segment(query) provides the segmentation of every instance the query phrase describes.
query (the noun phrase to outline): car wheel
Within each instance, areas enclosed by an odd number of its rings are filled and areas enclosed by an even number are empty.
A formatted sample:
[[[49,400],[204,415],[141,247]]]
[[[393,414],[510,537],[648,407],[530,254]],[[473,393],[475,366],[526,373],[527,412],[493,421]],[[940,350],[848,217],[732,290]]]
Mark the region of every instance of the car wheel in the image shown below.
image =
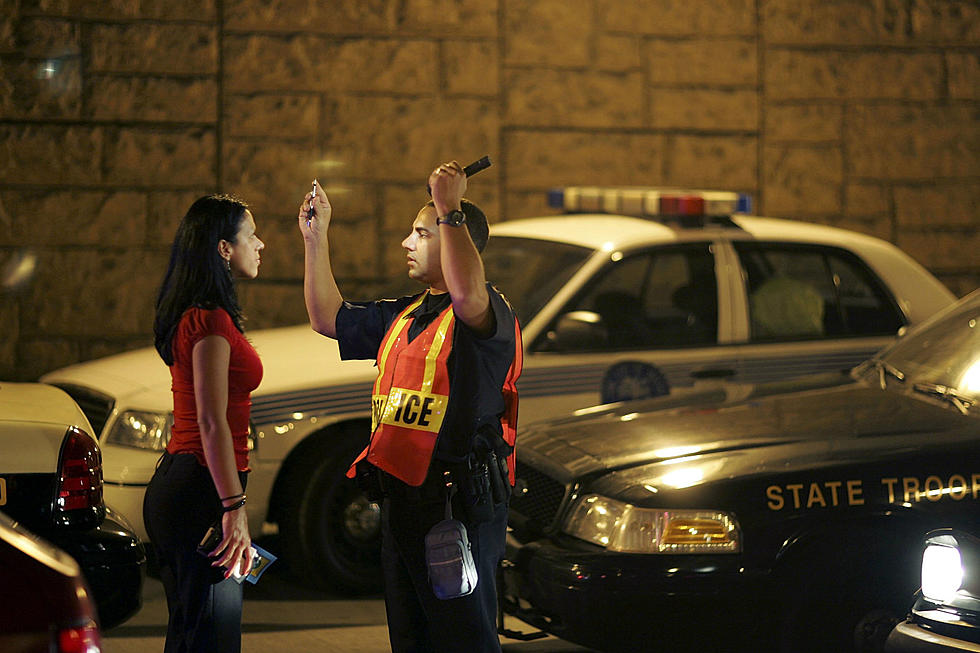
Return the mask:
[[[303,460],[289,472],[291,476],[285,499],[285,508],[281,523],[282,546],[290,569],[299,579],[319,587],[335,589],[339,588],[356,593],[377,593],[383,586],[380,557],[380,506],[368,500],[352,479],[347,478],[345,473],[359,450],[358,445],[352,445],[351,438],[332,438],[304,453]]]
[[[785,582],[782,604],[784,608],[780,651],[796,653],[834,651],[857,653],[881,653],[890,630],[900,621],[910,604],[914,587],[900,577],[899,566],[881,569],[882,560],[890,563],[900,560],[902,556],[896,551],[878,548],[860,551],[850,550],[834,558],[818,555],[802,557]]]

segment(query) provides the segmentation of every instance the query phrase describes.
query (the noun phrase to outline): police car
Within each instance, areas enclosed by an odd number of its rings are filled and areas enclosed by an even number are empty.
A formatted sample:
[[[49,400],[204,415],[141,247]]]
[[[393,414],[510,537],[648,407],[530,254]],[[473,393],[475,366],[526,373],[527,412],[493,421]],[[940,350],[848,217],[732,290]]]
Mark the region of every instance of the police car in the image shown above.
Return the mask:
[[[525,349],[524,372],[519,382],[521,425],[601,402],[685,391],[732,381],[757,382],[852,366],[891,342],[900,328],[919,322],[954,300],[951,293],[911,258],[882,240],[832,227],[747,216],[747,198],[736,193],[627,189],[567,188],[551,193],[552,203],[569,214],[496,223],[484,256],[488,277],[510,300],[522,325]],[[284,558],[306,578],[371,591],[379,586],[379,511],[342,474],[367,441],[370,421],[370,391],[376,371],[371,361],[340,362],[336,344],[304,325],[249,332],[266,368],[261,386],[253,394],[251,472],[248,486],[250,523],[280,529]],[[43,380],[64,388],[82,405],[98,432],[104,454],[107,497],[140,525],[142,495],[170,433],[172,400],[169,373],[151,348],[51,371]]]
[[[920,541],[932,528],[976,528],[980,502],[980,297],[980,290],[908,333],[877,356],[847,372],[831,372],[766,384],[736,384],[696,393],[585,409],[577,415],[527,428],[520,434],[516,494],[511,504],[507,559],[501,593],[507,611],[561,638],[604,651],[675,650],[680,643],[711,651],[762,650],[832,652],[879,651],[895,623],[904,615],[919,584]],[[964,578],[959,606],[976,610],[976,578]],[[923,591],[934,602],[952,599],[948,582],[939,593],[928,593],[923,579]],[[927,616],[937,621],[955,619],[949,611],[935,607]]]
[[[44,384],[0,382],[0,512],[56,546],[76,561],[95,600],[101,628],[110,628],[130,617],[140,608],[145,559],[144,548],[126,520],[105,505],[100,450],[88,420],[72,399],[59,389]],[[18,645],[12,637],[5,644],[22,651],[31,628],[45,624],[44,615],[23,616],[43,602],[58,603],[58,596],[36,587],[36,597],[17,597],[14,584],[26,579],[5,565],[0,566],[0,584],[7,604],[0,612],[0,633],[17,631],[25,635]],[[37,564],[13,560],[22,556],[7,546],[2,560],[10,565]],[[58,564],[62,576],[76,577],[77,571],[66,571],[72,565]],[[62,624],[81,627],[72,637],[87,636],[86,624]],[[67,605],[49,605],[52,615]],[[47,545],[37,545],[34,550],[46,549]],[[1,650],[9,650],[1,640]]]

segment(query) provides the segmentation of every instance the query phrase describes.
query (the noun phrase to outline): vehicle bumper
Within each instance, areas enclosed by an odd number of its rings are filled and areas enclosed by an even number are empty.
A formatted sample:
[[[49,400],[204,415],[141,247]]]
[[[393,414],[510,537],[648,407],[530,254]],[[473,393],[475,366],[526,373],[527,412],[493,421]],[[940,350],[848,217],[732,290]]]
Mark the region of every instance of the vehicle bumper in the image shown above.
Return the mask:
[[[506,612],[563,639],[601,650],[652,650],[659,645],[696,639],[715,650],[729,650],[732,639],[756,641],[763,636],[763,616],[770,613],[760,591],[764,579],[744,568],[741,555],[645,555],[610,553],[591,547],[540,541],[521,546],[509,537],[500,595]]]
[[[120,624],[137,612],[142,605],[142,587],[145,575],[146,559],[143,545],[124,520],[120,520],[110,511],[100,527],[81,533],[61,533],[49,537],[53,543],[63,549],[77,561],[90,588],[99,614],[100,627],[104,630]]]
[[[885,653],[946,653],[957,651],[980,653],[980,643],[946,635],[925,628],[920,624],[910,621],[905,621],[898,624],[889,635],[885,645]],[[971,638],[980,641],[980,628],[974,627],[966,627],[970,632]]]

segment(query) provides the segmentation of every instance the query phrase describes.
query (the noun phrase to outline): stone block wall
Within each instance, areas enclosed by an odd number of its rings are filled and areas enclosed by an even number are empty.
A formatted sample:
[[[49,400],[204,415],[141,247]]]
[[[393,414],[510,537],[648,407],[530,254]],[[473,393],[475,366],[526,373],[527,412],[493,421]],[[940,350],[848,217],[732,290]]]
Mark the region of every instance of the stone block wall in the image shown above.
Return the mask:
[[[335,207],[334,253],[343,290],[350,297],[372,296],[405,274],[399,244],[423,199],[425,174],[438,162],[455,157],[464,163],[490,153],[495,165],[472,182],[469,195],[496,221],[547,213],[545,191],[555,185],[592,184],[699,186],[747,191],[755,196],[757,213],[845,226],[897,242],[962,296],[980,284],[980,5],[974,0],[517,0],[0,0],[0,272],[0,379],[29,380],[52,368],[149,343],[154,299],[176,223],[194,198],[213,191],[236,193],[251,203],[266,248],[260,279],[241,286],[250,329],[303,322],[301,243],[293,220],[314,175],[326,186]]]

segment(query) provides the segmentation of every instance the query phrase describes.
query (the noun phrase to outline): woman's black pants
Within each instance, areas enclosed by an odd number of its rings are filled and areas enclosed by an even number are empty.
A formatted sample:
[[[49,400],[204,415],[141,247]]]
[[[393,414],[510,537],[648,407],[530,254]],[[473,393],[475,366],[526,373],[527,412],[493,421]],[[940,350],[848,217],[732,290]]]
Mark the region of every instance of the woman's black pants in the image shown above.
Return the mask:
[[[169,617],[164,653],[238,653],[241,646],[242,586],[231,578],[224,580],[224,569],[211,566],[211,561],[195,549],[210,526],[220,516],[220,502],[208,469],[199,463],[193,454],[176,454],[164,453],[146,490],[143,509],[145,526],[156,554],[168,603]],[[240,472],[243,489],[248,474]]]

